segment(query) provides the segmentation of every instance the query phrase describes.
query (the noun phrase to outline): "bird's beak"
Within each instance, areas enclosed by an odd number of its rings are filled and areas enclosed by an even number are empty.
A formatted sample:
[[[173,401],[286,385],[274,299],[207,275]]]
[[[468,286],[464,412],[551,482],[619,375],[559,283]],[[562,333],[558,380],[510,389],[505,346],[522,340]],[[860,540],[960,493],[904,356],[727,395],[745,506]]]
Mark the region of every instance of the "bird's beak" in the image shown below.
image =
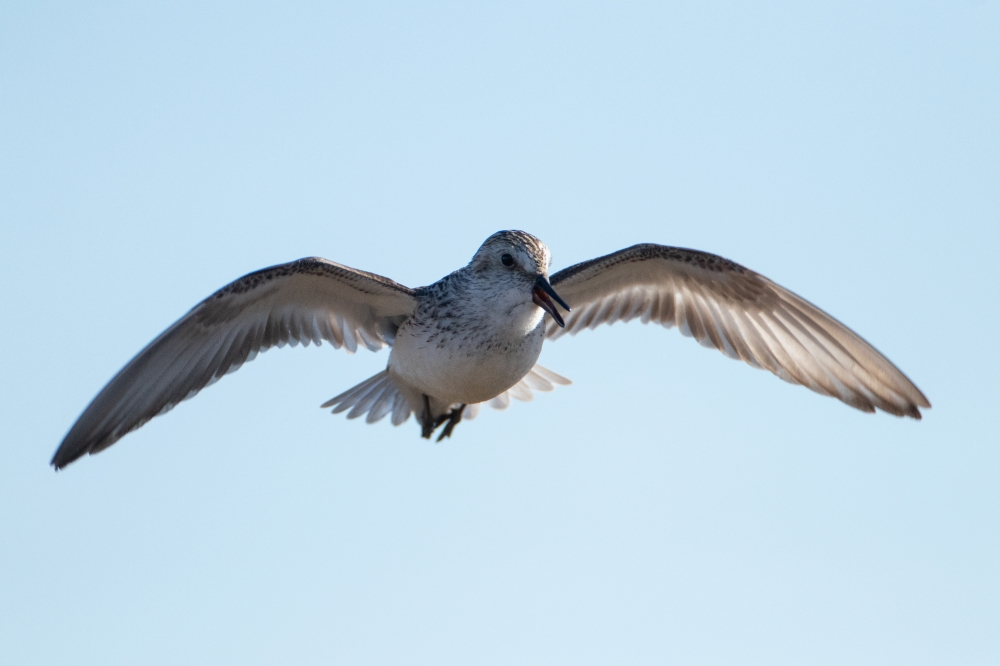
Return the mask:
[[[565,322],[556,307],[556,302],[565,310],[570,312],[570,307],[555,291],[545,276],[539,275],[536,280],[532,291],[533,295],[533,302],[550,315],[560,327],[565,327]]]

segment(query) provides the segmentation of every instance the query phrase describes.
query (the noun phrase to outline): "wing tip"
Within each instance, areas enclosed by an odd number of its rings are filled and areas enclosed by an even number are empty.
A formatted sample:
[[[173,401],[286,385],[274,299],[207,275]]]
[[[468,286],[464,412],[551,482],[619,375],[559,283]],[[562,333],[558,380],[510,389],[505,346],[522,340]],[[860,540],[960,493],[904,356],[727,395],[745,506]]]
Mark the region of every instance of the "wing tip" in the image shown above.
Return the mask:
[[[57,472],[87,455],[94,455],[103,451],[113,445],[131,430],[122,433],[113,432],[103,435],[99,434],[92,438],[86,439],[73,437],[72,431],[63,441],[58,448],[49,463]],[[131,429],[133,430],[142,425],[143,422]]]
[[[64,447],[61,446],[55,453],[49,463],[56,472],[60,471],[88,453],[90,451],[84,451],[77,453],[64,452]]]

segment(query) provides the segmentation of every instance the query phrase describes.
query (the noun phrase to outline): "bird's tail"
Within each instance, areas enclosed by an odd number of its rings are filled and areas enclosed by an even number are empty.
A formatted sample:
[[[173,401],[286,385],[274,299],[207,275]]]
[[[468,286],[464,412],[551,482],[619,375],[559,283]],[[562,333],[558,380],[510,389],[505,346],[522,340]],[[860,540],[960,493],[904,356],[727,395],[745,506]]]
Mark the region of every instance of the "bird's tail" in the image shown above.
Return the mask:
[[[386,369],[322,404],[322,408],[332,408],[334,415],[349,410],[346,418],[355,419],[367,413],[366,423],[375,423],[391,413],[391,421],[394,426],[405,422],[413,412],[413,407],[388,374]],[[475,417],[483,404],[502,410],[508,407],[512,398],[522,401],[532,400],[534,391],[552,391],[555,385],[569,385],[571,381],[537,364],[516,385],[485,403],[467,404],[462,415],[467,420]],[[433,405],[438,408],[428,418],[433,418],[456,408],[458,404],[449,406]]]
[[[554,372],[536,364],[518,383],[503,393],[484,403],[468,404],[463,412],[463,419],[472,420],[478,413],[482,405],[486,404],[495,409],[500,410],[506,409],[510,405],[511,397],[520,401],[532,401],[534,391],[548,392],[553,390],[556,385],[568,385],[572,383],[570,380]]]

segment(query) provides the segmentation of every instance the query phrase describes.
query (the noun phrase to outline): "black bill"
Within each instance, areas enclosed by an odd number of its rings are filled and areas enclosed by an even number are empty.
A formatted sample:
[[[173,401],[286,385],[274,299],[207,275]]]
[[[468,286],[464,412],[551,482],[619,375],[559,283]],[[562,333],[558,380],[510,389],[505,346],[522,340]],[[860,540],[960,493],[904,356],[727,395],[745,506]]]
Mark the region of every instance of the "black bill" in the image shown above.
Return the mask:
[[[544,276],[538,276],[533,287],[533,302],[550,315],[560,327],[565,327],[565,322],[556,307],[557,302],[565,311],[570,311],[568,304],[558,295]]]

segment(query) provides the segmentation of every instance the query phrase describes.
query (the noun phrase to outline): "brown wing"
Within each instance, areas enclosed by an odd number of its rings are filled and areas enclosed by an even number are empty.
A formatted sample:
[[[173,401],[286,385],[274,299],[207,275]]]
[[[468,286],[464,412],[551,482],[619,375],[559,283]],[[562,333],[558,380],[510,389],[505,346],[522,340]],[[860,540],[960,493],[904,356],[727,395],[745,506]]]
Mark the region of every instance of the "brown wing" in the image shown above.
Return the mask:
[[[373,351],[392,342],[397,327],[417,306],[413,290],[377,275],[362,272],[319,258],[308,258],[248,274],[223,288],[199,304],[149,344],[118,373],[93,400],[67,434],[51,461],[58,470],[87,453],[98,453],[155,416],[163,413],[272,346],[327,341],[355,352],[359,341]]]
[[[872,413],[877,408],[896,415],[921,419],[920,407],[929,408],[931,404],[916,386],[893,364],[859,336],[820,309],[763,276],[719,256],[692,250],[643,243],[566,269],[551,276],[551,284],[572,309],[562,329],[550,317],[547,321],[547,336],[551,339],[600,325],[640,318],[643,323],[654,321],[666,327],[677,326],[684,335],[694,337],[704,346],[717,348],[730,357],[770,371],[789,382],[804,385],[819,393],[832,396],[858,409]]]

